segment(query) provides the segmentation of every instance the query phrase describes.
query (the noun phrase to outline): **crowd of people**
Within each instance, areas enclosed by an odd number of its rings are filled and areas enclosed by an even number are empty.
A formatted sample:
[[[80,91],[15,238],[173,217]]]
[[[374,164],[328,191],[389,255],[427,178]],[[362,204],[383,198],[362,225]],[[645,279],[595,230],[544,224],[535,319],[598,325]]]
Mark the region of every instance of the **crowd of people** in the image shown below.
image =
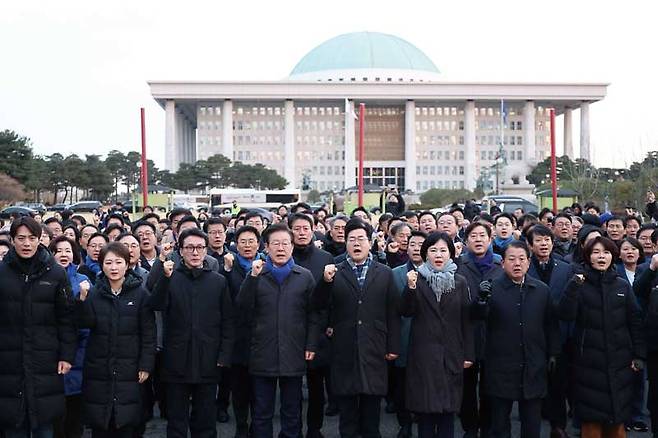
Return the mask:
[[[658,434],[658,242],[656,199],[649,193],[646,220],[632,208],[615,215],[591,203],[553,211],[505,213],[494,207],[487,214],[471,202],[439,213],[396,210],[376,216],[360,207],[346,215],[301,203],[269,213],[236,209],[230,217],[176,208],[162,217],[147,206],[138,221],[118,208],[95,213],[91,221],[67,211],[49,218],[16,215],[0,229],[0,428],[4,437],[80,438],[87,427],[94,437],[141,437],[154,414],[166,419],[169,438],[216,436],[216,423],[235,418],[235,438],[273,438],[273,421],[278,394],[281,438],[321,438],[325,415],[338,415],[341,438],[380,438],[381,407],[398,418],[400,438],[411,438],[415,423],[419,438],[454,437],[457,417],[466,437],[510,437],[512,405],[518,404],[522,438],[539,438],[543,419],[549,422],[551,437],[567,437],[569,422],[584,437],[623,437],[628,430]],[[305,413],[302,408],[304,385],[309,394]],[[644,416],[645,406],[650,412],[650,428]]]

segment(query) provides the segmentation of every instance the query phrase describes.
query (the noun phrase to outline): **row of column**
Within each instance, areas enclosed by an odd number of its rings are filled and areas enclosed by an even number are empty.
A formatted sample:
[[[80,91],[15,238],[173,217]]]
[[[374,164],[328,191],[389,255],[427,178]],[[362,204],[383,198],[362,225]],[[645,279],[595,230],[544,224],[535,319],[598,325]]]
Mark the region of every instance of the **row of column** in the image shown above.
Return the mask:
[[[174,100],[167,100],[165,104],[166,119],[165,146],[165,168],[173,171],[177,170],[181,163],[192,163],[196,161],[196,129],[194,125],[176,105]],[[465,188],[469,190],[475,189],[477,180],[476,169],[476,137],[475,104],[474,100],[466,100],[464,107]],[[404,149],[406,190],[415,190],[417,178],[416,172],[415,115],[415,102],[409,99],[405,105],[405,142]],[[297,186],[295,167],[294,100],[285,100],[284,145],[284,176],[291,187]],[[347,99],[345,107],[345,188],[356,184],[355,124],[354,101]],[[533,101],[525,101],[523,112],[525,161],[532,165],[536,164],[535,125],[535,106]],[[222,113],[222,154],[232,160],[234,155],[233,134],[233,102],[227,99],[223,102]],[[584,101],[580,106],[580,157],[590,160],[589,103]],[[572,109],[567,108],[564,113],[564,154],[573,158],[572,125]]]
[[[174,100],[167,100],[165,103],[165,168],[172,171],[177,171],[181,163],[194,163],[197,157],[196,146],[196,127],[194,121],[190,120],[176,105]]]

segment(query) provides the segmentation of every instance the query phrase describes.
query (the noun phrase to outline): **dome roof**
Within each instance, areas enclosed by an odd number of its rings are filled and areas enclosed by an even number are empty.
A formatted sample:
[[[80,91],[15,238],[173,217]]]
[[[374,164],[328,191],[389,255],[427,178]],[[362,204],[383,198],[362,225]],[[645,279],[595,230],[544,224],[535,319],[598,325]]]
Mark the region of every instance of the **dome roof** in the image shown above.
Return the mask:
[[[386,81],[437,79],[439,71],[427,55],[410,43],[393,35],[371,32],[359,32],[340,35],[324,42],[312,50],[301,59],[290,74],[289,79],[331,80],[360,81],[369,79]]]

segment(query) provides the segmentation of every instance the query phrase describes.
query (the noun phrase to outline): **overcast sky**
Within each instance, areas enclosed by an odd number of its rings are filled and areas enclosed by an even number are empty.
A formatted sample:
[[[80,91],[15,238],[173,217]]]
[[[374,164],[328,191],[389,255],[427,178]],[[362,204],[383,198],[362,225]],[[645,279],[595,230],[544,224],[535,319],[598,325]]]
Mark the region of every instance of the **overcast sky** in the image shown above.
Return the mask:
[[[31,138],[37,154],[105,153],[111,149],[139,150],[139,107],[146,107],[148,155],[162,168],[164,160],[164,111],[151,99],[146,80],[274,80],[286,77],[300,58],[320,43],[339,34],[357,31],[376,31],[394,34],[416,45],[432,59],[448,81],[575,81],[611,83],[605,100],[591,106],[591,138],[593,161],[597,166],[624,166],[658,148],[658,110],[656,23],[658,2],[559,1],[370,1],[197,1],[177,2],[143,0],[103,2],[38,0],[34,1],[4,1],[0,8],[0,129],[11,129]],[[578,150],[579,112],[574,113],[574,146]],[[558,153],[563,139],[558,134]]]

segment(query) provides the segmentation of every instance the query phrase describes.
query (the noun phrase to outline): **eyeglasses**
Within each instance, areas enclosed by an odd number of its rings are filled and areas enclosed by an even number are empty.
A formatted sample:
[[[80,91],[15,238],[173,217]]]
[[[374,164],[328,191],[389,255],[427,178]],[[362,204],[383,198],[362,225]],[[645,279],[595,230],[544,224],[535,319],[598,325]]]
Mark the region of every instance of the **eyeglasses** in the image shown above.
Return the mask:
[[[286,248],[291,246],[291,242],[289,241],[273,241],[268,243],[268,246],[277,247],[282,247]]]
[[[362,244],[368,241],[368,238],[366,237],[360,236],[362,237],[354,238],[356,237],[351,237],[347,239],[348,243],[353,244],[357,242],[360,244]]]
[[[135,249],[139,248],[139,244],[134,243],[132,244],[124,244],[125,247],[131,249]]]
[[[256,244],[257,240],[255,239],[243,239],[245,240],[240,240],[239,239],[238,244],[243,245],[252,245]]]
[[[102,249],[104,246],[104,244],[90,244],[89,243],[88,248],[93,249]]]
[[[152,236],[155,234],[151,231],[145,231],[137,233],[138,237],[145,237]]]
[[[193,246],[191,245],[187,245],[183,247],[183,250],[189,253],[191,253],[195,252],[199,253],[203,252],[206,248],[206,246],[204,245]]]

